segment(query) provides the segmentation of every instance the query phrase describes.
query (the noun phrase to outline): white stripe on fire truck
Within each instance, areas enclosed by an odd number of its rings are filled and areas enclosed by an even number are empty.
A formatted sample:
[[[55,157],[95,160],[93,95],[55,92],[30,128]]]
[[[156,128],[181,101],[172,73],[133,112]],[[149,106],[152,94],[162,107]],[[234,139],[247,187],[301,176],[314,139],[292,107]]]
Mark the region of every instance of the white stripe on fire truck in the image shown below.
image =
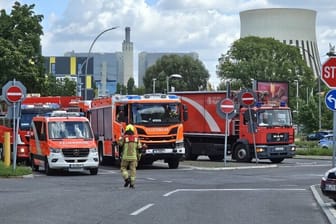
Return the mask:
[[[38,137],[36,128],[34,123],[32,124],[34,136],[37,152],[37,154],[40,155],[42,154],[42,152],[39,139]]]
[[[198,103],[191,99],[186,97],[182,97],[183,99],[184,100],[190,104],[202,115],[206,121],[209,127],[212,132],[220,132],[220,129],[216,122],[209,112],[202,106]],[[204,111],[204,115],[203,115],[203,111]]]

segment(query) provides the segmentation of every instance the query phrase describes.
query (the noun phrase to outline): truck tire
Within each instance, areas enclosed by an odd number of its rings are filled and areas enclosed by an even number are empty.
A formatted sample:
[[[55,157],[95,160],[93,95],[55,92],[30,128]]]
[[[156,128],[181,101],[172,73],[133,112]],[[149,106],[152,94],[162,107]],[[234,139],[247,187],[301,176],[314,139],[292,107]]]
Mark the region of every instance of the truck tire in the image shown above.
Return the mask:
[[[52,175],[53,171],[50,167],[48,161],[47,157],[46,159],[45,157],[44,166],[46,175],[49,175],[47,176]]]
[[[169,169],[177,169],[179,165],[179,159],[171,159],[169,160],[168,161],[168,165]]]
[[[35,165],[34,158],[35,157],[31,154],[30,158],[31,162],[31,167],[33,171],[38,171],[39,167],[40,166]]]
[[[90,171],[90,175],[97,175],[98,171],[98,168],[92,168],[88,171]]]
[[[252,158],[252,156],[250,154],[250,150],[249,150],[247,145],[243,144],[238,144],[237,146],[236,144],[234,151],[236,160],[239,162],[251,162]]]
[[[273,163],[280,163],[285,159],[283,158],[274,158],[269,160]]]
[[[188,160],[196,161],[198,157],[198,155],[192,154],[192,150],[191,143],[187,138],[185,141],[185,159]]]

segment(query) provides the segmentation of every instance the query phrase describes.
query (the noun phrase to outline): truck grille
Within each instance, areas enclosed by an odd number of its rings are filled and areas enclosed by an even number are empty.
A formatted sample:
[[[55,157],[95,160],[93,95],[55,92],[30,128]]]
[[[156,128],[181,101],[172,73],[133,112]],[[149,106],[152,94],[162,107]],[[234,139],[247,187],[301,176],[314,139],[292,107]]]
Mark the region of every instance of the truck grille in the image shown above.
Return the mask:
[[[89,149],[87,148],[83,149],[75,148],[71,148],[67,149],[62,149],[62,150],[64,157],[87,157],[89,153]]]
[[[284,142],[288,142],[289,140],[289,134],[287,133],[270,133],[268,134],[267,135],[267,143],[271,143]]]

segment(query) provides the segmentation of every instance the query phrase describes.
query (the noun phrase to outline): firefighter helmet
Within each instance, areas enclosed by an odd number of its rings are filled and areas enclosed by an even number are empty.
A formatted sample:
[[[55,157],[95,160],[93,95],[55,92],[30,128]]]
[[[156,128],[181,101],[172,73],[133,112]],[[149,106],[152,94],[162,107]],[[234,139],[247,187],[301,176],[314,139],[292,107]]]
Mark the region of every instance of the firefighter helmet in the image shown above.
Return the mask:
[[[130,124],[129,123],[126,127],[125,132],[128,131],[132,131],[134,134],[134,126]]]

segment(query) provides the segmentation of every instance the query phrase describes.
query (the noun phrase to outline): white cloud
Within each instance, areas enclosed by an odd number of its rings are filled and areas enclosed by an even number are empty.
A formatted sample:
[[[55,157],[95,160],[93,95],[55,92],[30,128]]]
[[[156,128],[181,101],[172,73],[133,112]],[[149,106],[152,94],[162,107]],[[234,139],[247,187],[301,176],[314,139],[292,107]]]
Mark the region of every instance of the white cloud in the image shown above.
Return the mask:
[[[283,0],[227,0],[223,1],[215,0],[163,0],[151,1],[149,6],[145,0],[58,0],[55,4],[61,2],[62,6],[47,10],[45,17],[45,34],[42,38],[42,50],[44,55],[62,55],[66,52],[73,50],[77,52],[87,52],[93,40],[101,31],[114,26],[119,26],[119,28],[104,34],[95,44],[93,52],[110,52],[121,51],[121,46],[125,36],[125,26],[131,27],[131,40],[134,44],[135,69],[137,69],[137,54],[141,51],[172,52],[195,52],[199,54],[200,58],[205,64],[212,76],[212,82],[216,81],[215,71],[217,60],[221,54],[226,53],[232,43],[239,38],[240,30],[239,12],[244,10],[260,8],[282,7],[309,8],[317,11],[317,40],[321,55],[325,54],[329,49],[329,43],[336,44],[336,28],[333,19],[336,15],[336,6],[333,0],[316,1],[312,0],[299,0],[295,1]],[[7,8],[15,1],[0,1],[0,8]],[[45,0],[34,0],[36,8],[41,8]],[[24,2],[33,0],[21,0]]]

